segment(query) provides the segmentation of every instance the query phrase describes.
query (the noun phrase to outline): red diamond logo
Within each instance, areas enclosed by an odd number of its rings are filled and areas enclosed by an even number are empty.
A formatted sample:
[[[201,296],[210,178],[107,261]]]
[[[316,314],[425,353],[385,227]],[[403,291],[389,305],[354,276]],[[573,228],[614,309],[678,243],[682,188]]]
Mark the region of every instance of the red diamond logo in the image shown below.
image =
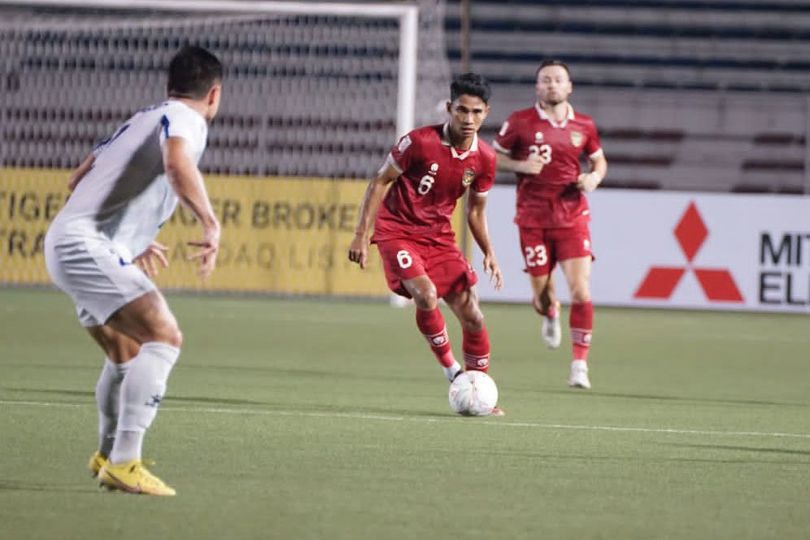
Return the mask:
[[[708,231],[700,215],[694,202],[691,202],[675,229],[674,233],[686,257],[688,262],[692,261],[700,248],[708,236]]]
[[[689,270],[693,270],[702,289],[708,300],[714,302],[743,302],[744,300],[730,272],[726,269],[691,268],[690,264],[701,247],[708,237],[709,232],[694,202],[690,203],[674,230],[674,234],[687,261],[687,267],[651,267],[635,294],[635,298],[657,299],[661,300],[669,299],[685,273]]]

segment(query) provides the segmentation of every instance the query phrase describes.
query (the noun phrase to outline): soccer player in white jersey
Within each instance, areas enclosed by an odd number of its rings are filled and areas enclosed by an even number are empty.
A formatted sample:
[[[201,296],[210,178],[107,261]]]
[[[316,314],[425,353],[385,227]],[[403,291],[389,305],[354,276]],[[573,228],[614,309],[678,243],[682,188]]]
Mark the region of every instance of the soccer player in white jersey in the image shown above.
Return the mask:
[[[206,146],[207,125],[218,112],[221,94],[222,66],[217,58],[205,49],[188,46],[174,55],[168,70],[167,101],[137,112],[91,153],[72,174],[69,184],[72,194],[47,231],[44,257],[53,282],[74,300],[80,322],[107,355],[95,392],[99,415],[99,448],[90,459],[89,468],[108,489],[154,495],[175,495],[175,491],[145,468],[140,458],[144,435],[153,421],[165,392],[168,377],[179,355],[183,339],[177,321],[150,277],[158,264],[168,265],[164,247],[154,241],[161,224],[171,216],[179,200],[192,211],[203,228],[203,240],[189,243],[199,249],[191,256],[200,263],[200,275],[205,278],[214,271],[219,244],[220,226],[211,206],[198,164]]]

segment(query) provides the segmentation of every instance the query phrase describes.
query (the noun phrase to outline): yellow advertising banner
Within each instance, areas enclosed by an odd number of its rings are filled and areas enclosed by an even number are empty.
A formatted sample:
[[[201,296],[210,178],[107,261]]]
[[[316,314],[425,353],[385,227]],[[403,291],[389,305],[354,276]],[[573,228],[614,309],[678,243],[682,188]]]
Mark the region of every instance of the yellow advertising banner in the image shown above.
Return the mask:
[[[380,261],[373,245],[369,258],[369,265],[364,272],[347,259],[348,246],[353,236],[362,197],[367,183],[362,181],[303,178],[267,178],[206,175],[206,183],[213,205],[222,225],[222,238],[217,270],[205,283],[196,276],[196,265],[186,259],[195,250],[187,242],[201,239],[201,230],[191,213],[180,207],[162,229],[158,240],[169,247],[170,268],[161,271],[155,281],[163,288],[212,291],[249,291],[286,294],[313,294],[359,296],[384,296],[387,291]],[[21,284],[50,284],[42,253],[43,239],[48,226],[68,197],[66,183],[69,171],[60,170],[0,168],[0,283]],[[454,226],[458,225],[461,214],[457,211]]]

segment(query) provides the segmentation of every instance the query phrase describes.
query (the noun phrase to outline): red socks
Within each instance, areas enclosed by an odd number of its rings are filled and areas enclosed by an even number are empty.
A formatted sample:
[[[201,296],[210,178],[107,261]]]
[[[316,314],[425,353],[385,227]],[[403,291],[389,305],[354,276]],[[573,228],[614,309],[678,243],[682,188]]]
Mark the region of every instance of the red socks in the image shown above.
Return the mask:
[[[569,321],[573,352],[573,360],[587,360],[591,339],[593,323],[593,306],[591,301],[579,303],[572,303]]]
[[[438,361],[445,368],[452,366],[455,362],[444,319],[441,312],[437,307],[432,310],[423,310],[416,308],[416,322],[419,329],[426,339]]]
[[[432,310],[416,309],[416,322],[419,329],[426,339],[438,361],[444,368],[449,368],[456,362],[453,355],[444,319],[440,310],[436,308]],[[490,345],[488,333],[485,327],[478,331],[463,330],[463,347],[466,369],[487,372],[489,367]]]
[[[463,330],[463,347],[465,364],[467,369],[481,371],[486,373],[489,367],[490,345],[488,334],[486,327],[482,327],[482,329],[478,331]]]

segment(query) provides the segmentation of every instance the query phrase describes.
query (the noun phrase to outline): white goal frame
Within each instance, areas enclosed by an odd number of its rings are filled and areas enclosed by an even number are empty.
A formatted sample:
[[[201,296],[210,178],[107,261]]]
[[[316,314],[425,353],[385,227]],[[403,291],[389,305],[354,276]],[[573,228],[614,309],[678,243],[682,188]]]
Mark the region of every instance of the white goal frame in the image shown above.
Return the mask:
[[[24,5],[28,7],[71,7],[75,8],[134,9],[199,12],[227,11],[237,13],[269,13],[295,15],[329,15],[371,18],[388,18],[398,20],[399,26],[398,81],[396,127],[397,138],[414,129],[416,87],[417,79],[418,23],[418,6],[409,4],[307,2],[282,1],[195,0],[139,0],[135,2],[128,0],[27,0],[23,2],[12,0],[0,0],[0,5]]]

